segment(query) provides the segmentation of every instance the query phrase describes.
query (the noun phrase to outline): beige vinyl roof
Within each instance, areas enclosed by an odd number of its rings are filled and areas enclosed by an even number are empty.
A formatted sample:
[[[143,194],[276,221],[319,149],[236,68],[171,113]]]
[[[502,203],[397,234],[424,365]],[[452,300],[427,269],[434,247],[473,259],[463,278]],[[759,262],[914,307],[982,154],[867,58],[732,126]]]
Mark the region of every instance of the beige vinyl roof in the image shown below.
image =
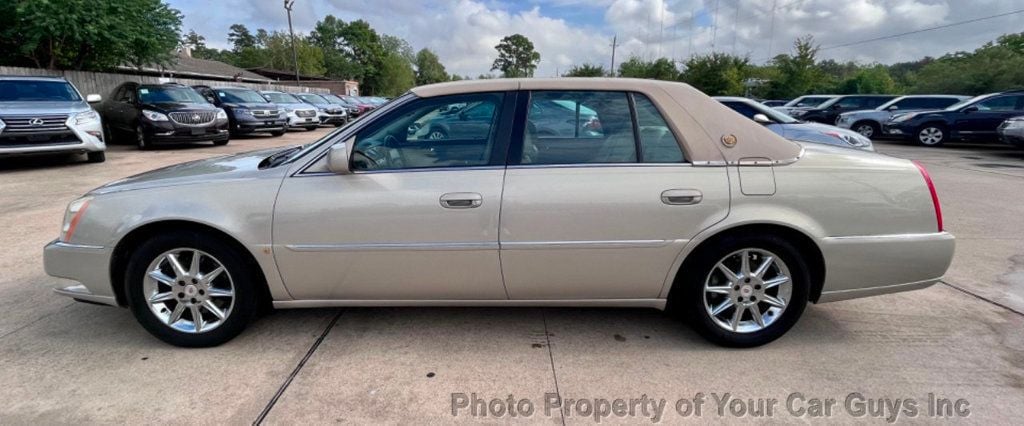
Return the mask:
[[[412,93],[420,97],[424,97],[483,92],[526,90],[601,90],[634,92],[643,94],[655,102],[677,136],[688,159],[694,163],[734,163],[751,161],[784,163],[793,161],[801,156],[802,146],[778,135],[759,124],[737,113],[687,84],[666,81],[620,78],[526,78],[522,79],[490,79],[452,82],[423,86],[412,89]]]

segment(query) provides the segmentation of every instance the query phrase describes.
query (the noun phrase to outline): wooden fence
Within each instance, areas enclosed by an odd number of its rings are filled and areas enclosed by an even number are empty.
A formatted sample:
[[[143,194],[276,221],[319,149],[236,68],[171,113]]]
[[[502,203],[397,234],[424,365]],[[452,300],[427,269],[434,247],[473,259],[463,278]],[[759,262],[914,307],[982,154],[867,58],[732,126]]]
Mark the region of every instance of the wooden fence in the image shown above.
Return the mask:
[[[272,83],[268,84],[261,84],[231,81],[182,78],[171,78],[146,75],[92,72],[67,70],[63,71],[29,68],[0,66],[0,75],[37,76],[62,76],[77,87],[83,95],[94,94],[100,94],[106,99],[114,89],[122,83],[131,81],[156,84],[170,82],[175,82],[186,85],[199,85],[245,87],[256,90],[275,90],[289,92],[331,93],[329,89],[284,85]]]

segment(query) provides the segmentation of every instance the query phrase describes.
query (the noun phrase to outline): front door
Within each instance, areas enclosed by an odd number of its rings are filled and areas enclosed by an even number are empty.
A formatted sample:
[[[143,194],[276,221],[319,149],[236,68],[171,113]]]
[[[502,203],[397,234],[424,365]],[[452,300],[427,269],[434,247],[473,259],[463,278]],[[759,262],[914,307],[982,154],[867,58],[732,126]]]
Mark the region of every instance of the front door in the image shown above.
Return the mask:
[[[725,167],[694,167],[687,163],[676,138],[655,105],[643,95],[620,92],[560,92],[538,91],[530,94],[529,109],[537,109],[523,125],[521,164],[510,166],[506,174],[501,216],[501,262],[509,298],[522,300],[595,299],[657,299],[680,250],[697,233],[727,216],[729,201],[728,180]],[[570,109],[578,122],[570,124],[568,132],[543,132],[544,110],[553,105]]]
[[[955,127],[960,137],[995,137],[998,126],[1004,121],[1009,118],[1024,114],[1021,109],[1024,105],[1024,96],[1018,95],[1006,95],[989,98],[975,104],[976,110],[960,113]]]
[[[514,94],[488,93],[412,100],[361,130],[354,136],[352,175],[338,175],[327,172],[320,160],[309,168],[284,180],[275,208],[273,238],[275,258],[289,293],[296,299],[327,300],[499,300],[507,298],[502,282],[498,250],[498,225],[505,159]],[[426,129],[453,105],[472,102],[493,104],[488,129],[468,138],[428,139]]]

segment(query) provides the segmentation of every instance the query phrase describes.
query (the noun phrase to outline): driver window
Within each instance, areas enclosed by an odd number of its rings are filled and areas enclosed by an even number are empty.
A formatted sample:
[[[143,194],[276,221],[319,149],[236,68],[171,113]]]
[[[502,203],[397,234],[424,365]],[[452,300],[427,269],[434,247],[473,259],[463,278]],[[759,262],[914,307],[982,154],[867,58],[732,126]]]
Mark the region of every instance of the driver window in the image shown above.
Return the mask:
[[[486,93],[421,99],[404,106],[358,134],[352,154],[353,170],[384,170],[426,168],[483,166],[489,163],[494,144],[496,124],[500,113],[503,97],[502,93]]]
[[[1013,96],[1004,96],[983,101],[977,105],[981,111],[1011,111],[1016,109],[1017,97]]]

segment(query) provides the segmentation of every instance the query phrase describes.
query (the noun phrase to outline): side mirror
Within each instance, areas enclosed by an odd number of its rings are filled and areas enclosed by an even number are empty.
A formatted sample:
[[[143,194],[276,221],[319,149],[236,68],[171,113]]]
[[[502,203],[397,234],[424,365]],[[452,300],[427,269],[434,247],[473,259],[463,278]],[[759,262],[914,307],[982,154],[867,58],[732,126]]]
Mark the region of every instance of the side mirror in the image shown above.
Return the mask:
[[[756,122],[765,125],[774,123],[767,115],[760,113],[756,114],[751,118]]]
[[[351,174],[351,151],[355,142],[354,137],[346,141],[332,146],[328,151],[327,169],[336,174],[343,175]]]
[[[838,104],[834,104],[836,105],[832,105],[831,109],[836,110],[842,109],[840,108],[842,107]]]
[[[89,103],[98,103],[102,101],[102,96],[98,94],[90,94],[86,96],[86,102]]]
[[[896,105],[892,105],[887,108],[887,110],[892,111],[898,110],[900,108]]]
[[[979,108],[976,106],[970,106],[960,111],[964,113],[969,113],[979,111]]]

